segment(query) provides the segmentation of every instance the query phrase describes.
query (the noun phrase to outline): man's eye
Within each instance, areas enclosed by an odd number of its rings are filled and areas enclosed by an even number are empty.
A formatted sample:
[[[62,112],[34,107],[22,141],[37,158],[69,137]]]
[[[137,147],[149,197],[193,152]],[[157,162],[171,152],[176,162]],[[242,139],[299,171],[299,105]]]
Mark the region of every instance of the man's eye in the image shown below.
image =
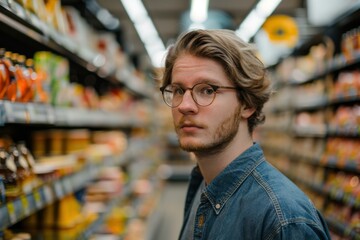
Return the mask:
[[[210,87],[205,87],[201,89],[200,92],[202,94],[206,95],[210,95],[214,94],[214,89],[213,89]]]
[[[184,90],[180,88],[175,88],[173,92],[174,95],[183,95],[184,94]]]

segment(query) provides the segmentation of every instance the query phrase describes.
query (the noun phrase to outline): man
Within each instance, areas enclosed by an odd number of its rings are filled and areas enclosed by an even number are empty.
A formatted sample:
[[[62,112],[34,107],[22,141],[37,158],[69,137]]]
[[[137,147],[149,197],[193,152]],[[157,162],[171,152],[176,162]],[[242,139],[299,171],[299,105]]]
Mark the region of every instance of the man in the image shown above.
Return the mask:
[[[185,205],[184,222],[179,239],[206,239],[243,240],[272,239],[301,240],[330,239],[327,227],[319,213],[301,190],[266,161],[260,146],[252,141],[252,133],[255,127],[264,121],[262,110],[264,103],[269,99],[271,92],[270,85],[264,66],[257,58],[252,47],[240,39],[230,30],[197,30],[182,34],[175,44],[171,47],[165,61],[165,68],[161,90],[166,104],[172,108],[173,121],[181,148],[194,154],[197,164],[192,173]]]

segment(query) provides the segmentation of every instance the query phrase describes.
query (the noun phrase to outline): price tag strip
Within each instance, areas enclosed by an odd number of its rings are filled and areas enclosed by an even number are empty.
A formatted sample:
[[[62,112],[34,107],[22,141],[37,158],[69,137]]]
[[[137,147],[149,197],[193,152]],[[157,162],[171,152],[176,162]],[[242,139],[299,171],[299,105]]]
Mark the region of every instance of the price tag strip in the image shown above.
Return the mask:
[[[55,193],[56,199],[59,199],[65,196],[65,194],[64,189],[62,185],[62,181],[56,181],[53,186],[54,187],[54,191]]]
[[[15,208],[14,202],[10,202],[6,204],[7,208],[8,215],[10,220],[11,225],[12,224],[16,223],[17,217],[16,213]]]
[[[28,197],[26,195],[22,195],[20,198],[21,206],[21,217],[29,216],[31,211],[31,205],[30,205]]]
[[[0,5],[5,8],[9,10],[10,10],[8,3],[8,1],[6,0],[0,0]]]
[[[16,199],[16,200],[9,202],[6,204],[10,221],[10,224],[14,224],[18,221],[24,216],[21,199]]]
[[[34,204],[37,210],[41,209],[44,205],[43,188],[40,189],[35,191],[34,190],[32,197],[33,195],[34,203]]]
[[[51,107],[47,105],[36,104],[32,104],[31,103],[27,104],[27,107],[31,123],[42,123],[47,124],[54,123],[50,121],[55,117],[51,117]]]
[[[89,164],[80,171],[62,178],[33,190],[33,192],[19,197],[13,201],[8,202],[0,206],[0,230],[5,229],[28,216],[59,199],[63,198],[65,195],[70,194],[84,187],[95,178],[96,178],[102,167],[112,163],[116,164],[115,160],[110,157],[105,160],[107,164]],[[109,206],[110,210],[115,201],[119,201],[119,197],[122,198],[128,194],[125,189],[122,196],[115,197],[116,200],[110,202]],[[91,232],[96,228],[96,224],[88,230]],[[101,219],[97,222],[102,222]]]
[[[14,14],[15,14],[24,20],[28,20],[26,18],[26,14],[25,10],[21,5],[14,1],[10,1],[9,3],[10,7],[12,10]]]
[[[9,225],[10,224],[9,213],[7,205],[6,206],[5,204],[0,206],[0,230],[3,229],[7,228]]]
[[[62,181],[62,183],[64,191],[64,195],[65,195],[69,194],[73,192],[73,188],[72,184],[71,177],[65,177]]]
[[[49,204],[53,202],[55,200],[53,191],[52,190],[50,186],[49,185],[45,185],[43,188],[44,198],[44,202],[45,204]]]
[[[9,101],[4,101],[5,112],[6,116],[6,122],[11,123],[29,123],[30,121],[29,115],[26,104],[17,103],[7,102]]]

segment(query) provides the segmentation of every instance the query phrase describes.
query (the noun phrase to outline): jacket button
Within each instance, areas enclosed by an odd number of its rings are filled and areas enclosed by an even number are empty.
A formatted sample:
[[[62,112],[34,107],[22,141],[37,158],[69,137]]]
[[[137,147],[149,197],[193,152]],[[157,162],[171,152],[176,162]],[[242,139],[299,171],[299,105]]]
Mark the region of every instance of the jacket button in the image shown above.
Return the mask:
[[[203,225],[205,220],[204,215],[200,215],[198,219],[198,223],[199,227],[203,227],[201,226]]]
[[[217,209],[220,209],[221,205],[219,203],[215,205],[216,210]]]

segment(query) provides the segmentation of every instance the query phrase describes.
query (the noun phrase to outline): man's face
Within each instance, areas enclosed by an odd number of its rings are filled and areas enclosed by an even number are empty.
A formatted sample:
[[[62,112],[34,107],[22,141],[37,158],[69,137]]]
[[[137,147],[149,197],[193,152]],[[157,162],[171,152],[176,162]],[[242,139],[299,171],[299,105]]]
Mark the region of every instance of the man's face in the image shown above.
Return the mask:
[[[208,106],[200,106],[196,104],[192,98],[189,89],[185,92],[183,99],[180,105],[172,109],[173,118],[175,129],[179,139],[180,147],[187,151],[196,152],[215,152],[219,151],[228,145],[238,132],[241,116],[240,104],[237,98],[235,90],[229,89],[223,89],[219,88],[216,94],[215,100]],[[190,88],[199,83],[207,83],[219,86],[226,86],[235,87],[227,77],[222,66],[213,60],[193,56],[189,54],[184,54],[177,59],[174,65],[172,75],[172,84],[180,85],[183,89]]]

